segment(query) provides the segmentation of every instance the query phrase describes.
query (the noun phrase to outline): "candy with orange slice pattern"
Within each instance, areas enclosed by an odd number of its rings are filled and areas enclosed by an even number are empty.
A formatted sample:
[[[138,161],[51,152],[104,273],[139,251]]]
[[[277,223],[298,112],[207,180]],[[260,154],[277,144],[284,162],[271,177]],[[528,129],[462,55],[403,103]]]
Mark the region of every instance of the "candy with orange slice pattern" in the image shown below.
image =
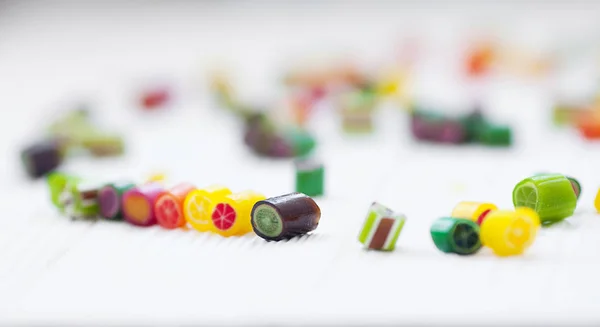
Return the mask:
[[[517,207],[515,211],[501,210],[492,211],[483,222],[481,226],[481,240],[484,245],[490,247],[495,254],[499,256],[521,255],[534,241],[541,224],[538,214],[532,209],[525,207]]]
[[[227,195],[231,194],[231,192],[227,187],[220,185],[212,185],[208,187],[191,191],[186,197],[183,203],[183,214],[186,221],[195,229],[201,232],[212,231],[213,227],[211,223],[210,213],[211,206],[213,202]]]
[[[168,190],[161,193],[154,204],[154,209],[158,224],[167,229],[173,229],[183,227],[186,223],[183,212],[183,203],[188,194],[195,189],[195,186],[189,183],[181,183]]]
[[[123,213],[126,221],[134,225],[141,226],[150,226],[156,224],[156,216],[154,210],[154,204],[158,196],[164,189],[161,184],[154,182],[152,183],[144,184],[129,190],[123,196]]]
[[[253,207],[256,202],[266,199],[265,195],[252,191],[246,191],[228,195],[213,203],[211,210],[211,222],[215,232],[223,236],[243,235],[248,233],[252,230],[250,213]]]

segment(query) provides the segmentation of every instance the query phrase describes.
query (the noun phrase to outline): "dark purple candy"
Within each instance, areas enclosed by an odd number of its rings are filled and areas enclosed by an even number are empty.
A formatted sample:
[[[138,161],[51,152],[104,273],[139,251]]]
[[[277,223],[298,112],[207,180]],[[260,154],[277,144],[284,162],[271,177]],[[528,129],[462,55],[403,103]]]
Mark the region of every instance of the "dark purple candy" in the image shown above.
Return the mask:
[[[32,178],[39,178],[54,170],[60,165],[62,158],[60,143],[54,140],[45,140],[29,146],[21,151],[21,160],[27,174]]]

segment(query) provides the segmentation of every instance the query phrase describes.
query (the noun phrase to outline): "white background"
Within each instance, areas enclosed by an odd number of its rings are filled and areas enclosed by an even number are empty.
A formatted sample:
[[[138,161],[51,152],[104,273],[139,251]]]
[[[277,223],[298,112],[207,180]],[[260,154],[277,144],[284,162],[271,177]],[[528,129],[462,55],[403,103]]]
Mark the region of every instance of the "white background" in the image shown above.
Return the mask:
[[[244,2],[0,2],[0,145],[2,149],[0,219],[0,323],[81,324],[377,324],[477,324],[534,323],[570,325],[600,322],[599,221],[592,204],[600,179],[597,173],[600,148],[579,138],[575,132],[554,130],[550,123],[550,105],[557,95],[585,96],[595,86],[597,57],[593,55],[598,5],[591,3],[480,3],[411,2],[333,3],[311,2],[256,3]],[[413,85],[413,94],[452,109],[470,102],[476,89],[492,119],[514,125],[515,145],[512,149],[489,149],[473,145],[461,148],[418,145],[410,139],[405,115],[392,105],[384,106],[378,116],[378,133],[365,138],[343,138],[332,108],[322,107],[310,126],[319,140],[319,153],[327,168],[327,197],[317,200],[322,210],[321,224],[313,235],[287,242],[267,243],[255,236],[227,239],[190,230],[167,231],[157,227],[143,229],[120,223],[70,221],[54,212],[42,181],[27,182],[18,164],[18,148],[38,135],[46,120],[80,99],[88,100],[102,124],[126,132],[129,149],[126,158],[95,161],[84,158],[71,160],[64,169],[92,178],[111,180],[124,177],[140,180],[153,171],[166,172],[170,182],[189,181],[200,187],[215,183],[225,184],[235,191],[251,189],[273,196],[293,191],[293,168],[290,162],[255,159],[242,145],[240,123],[213,105],[206,88],[206,72],[216,61],[230,67],[244,100],[276,102],[282,94],[278,80],[290,59],[331,52],[357,56],[367,67],[390,59],[392,50],[404,36],[421,36],[426,50]],[[460,200],[480,200],[511,208],[511,190],[519,180],[539,171],[563,172],[579,178],[584,188],[576,215],[563,224],[542,231],[532,248],[523,257],[497,258],[487,248],[471,258],[441,254],[432,244],[428,230],[432,220],[448,214]],[[578,58],[549,80],[517,79],[502,75],[475,89],[456,76],[463,43],[478,32],[500,36],[504,41],[533,51],[578,45]],[[406,214],[408,219],[394,253],[364,252],[355,240],[370,203],[375,200]],[[165,113],[142,115],[134,105],[138,84],[155,78],[173,83],[177,102]]]

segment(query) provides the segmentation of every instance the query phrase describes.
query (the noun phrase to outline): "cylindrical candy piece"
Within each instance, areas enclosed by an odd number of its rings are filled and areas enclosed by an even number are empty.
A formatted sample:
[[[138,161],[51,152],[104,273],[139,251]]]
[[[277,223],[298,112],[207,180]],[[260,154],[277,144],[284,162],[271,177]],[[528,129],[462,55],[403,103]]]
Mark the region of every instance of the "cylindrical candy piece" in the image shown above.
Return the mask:
[[[489,123],[484,125],[480,132],[479,137],[479,141],[483,144],[493,146],[510,146],[512,142],[512,133],[511,128],[507,126],[490,124]]]
[[[367,217],[364,223],[358,238],[363,245],[367,249],[390,251],[394,250],[398,238],[407,218],[402,214],[393,212],[392,210],[376,202],[373,202],[369,209]]]
[[[319,207],[313,199],[302,193],[293,193],[271,198],[257,202],[252,209],[251,215],[252,219],[252,227],[255,233],[262,238],[269,241],[277,241],[291,238],[296,236],[305,234],[316,229],[320,220],[321,212]]]
[[[454,253],[462,255],[467,255],[476,253],[481,247],[479,226],[471,220],[467,219],[447,217],[443,217],[436,220],[432,225],[430,229],[431,236],[434,243],[439,250],[446,253]]]
[[[60,204],[65,214],[75,219],[96,218],[99,213],[99,207],[97,197],[98,196],[99,184],[93,183],[87,181],[71,180],[62,192],[59,198]]]
[[[104,186],[98,191],[98,200],[100,208],[100,216],[106,219],[115,220],[119,220],[123,219],[123,213],[122,198],[124,193],[135,187],[135,184],[131,182],[118,182],[116,183],[111,183]]]
[[[322,164],[309,160],[299,160],[295,162],[296,174],[296,192],[303,193],[311,197],[323,195],[324,189],[324,167]]]
[[[484,245],[491,248],[496,255],[503,256],[518,255],[523,253],[534,241],[538,230],[540,226],[540,220],[538,214],[532,209],[524,207],[518,207],[515,211],[497,210],[490,213],[481,226],[481,240]]]
[[[497,206],[491,203],[473,202],[468,201],[464,201],[457,204],[454,208],[452,212],[451,216],[455,218],[459,218],[468,219],[473,221],[480,225],[488,214],[492,211],[498,209]]]
[[[546,224],[559,221],[572,215],[576,207],[577,201],[577,197],[570,181],[564,175],[558,174],[544,174],[530,177],[523,180],[516,185],[513,191],[513,203],[515,207],[528,207],[536,211],[542,223]]]
[[[69,183],[75,183],[80,181],[80,178],[70,175],[58,172],[54,172],[47,175],[46,180],[50,193],[52,202],[57,209],[64,210],[60,200],[60,196],[65,189]]]
[[[26,148],[21,151],[21,161],[29,177],[34,178],[39,178],[56,169],[62,163],[62,151],[60,142],[53,140],[48,140],[36,143]]]
[[[212,226],[212,230],[221,235],[227,237],[237,235],[242,235],[246,234],[252,230],[250,214],[253,207],[256,202],[266,199],[265,195],[252,191],[244,191],[227,195],[212,203],[210,211],[210,219]]]
[[[134,225],[139,226],[150,226],[157,223],[153,205],[157,197],[164,189],[161,184],[154,182],[152,183],[144,184],[131,189],[124,193],[122,201],[123,201],[123,212],[125,220]]]
[[[183,227],[186,223],[183,212],[183,203],[188,194],[195,189],[195,186],[189,183],[181,183],[168,190],[161,193],[157,198],[154,204],[154,209],[158,224],[167,229],[173,229]]]
[[[185,220],[195,229],[201,232],[212,231],[211,215],[210,211],[213,201],[216,201],[225,196],[231,194],[231,192],[227,187],[220,185],[212,185],[208,187],[191,191],[186,197],[183,204],[183,212]]]

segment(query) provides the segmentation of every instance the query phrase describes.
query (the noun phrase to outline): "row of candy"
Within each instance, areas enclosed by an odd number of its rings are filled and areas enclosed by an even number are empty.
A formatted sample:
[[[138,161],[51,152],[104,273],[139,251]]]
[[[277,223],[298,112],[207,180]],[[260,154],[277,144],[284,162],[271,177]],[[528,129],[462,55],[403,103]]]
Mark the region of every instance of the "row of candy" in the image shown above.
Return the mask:
[[[225,186],[215,185],[200,189],[189,183],[182,183],[167,189],[160,182],[150,181],[137,185],[131,182],[100,184],[87,183],[79,178],[59,173],[52,173],[47,178],[53,203],[63,213],[73,218],[95,218],[100,217],[111,220],[124,220],[136,226],[149,226],[157,224],[169,230],[189,226],[201,232],[213,232],[226,237],[244,235],[254,230],[261,237],[268,240],[280,240],[307,233],[317,228],[320,218],[320,209],[313,199],[303,193],[294,193],[267,199],[263,194],[252,191],[233,193]]]
[[[573,215],[581,190],[581,185],[576,179],[559,174],[538,174],[518,182],[513,191],[514,210],[499,210],[495,204],[465,201],[457,204],[448,217],[443,217],[434,221],[430,229],[431,238],[438,249],[443,252],[464,255],[475,254],[483,245],[488,247],[498,256],[520,255],[533,243],[541,224],[550,225]],[[368,249],[387,251],[393,250],[407,217],[378,203],[373,202],[357,239]],[[600,191],[594,203],[600,213]]]

